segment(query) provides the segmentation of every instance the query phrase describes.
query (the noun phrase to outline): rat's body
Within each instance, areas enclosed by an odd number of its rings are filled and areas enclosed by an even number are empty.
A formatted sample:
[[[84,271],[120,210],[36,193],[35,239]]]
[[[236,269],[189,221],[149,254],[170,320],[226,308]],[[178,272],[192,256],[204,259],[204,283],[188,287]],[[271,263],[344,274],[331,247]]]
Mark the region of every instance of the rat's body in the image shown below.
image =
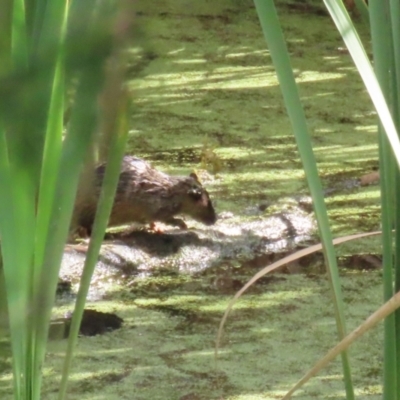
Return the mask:
[[[185,223],[181,220],[174,217],[179,214],[188,216],[206,225],[214,224],[217,218],[207,191],[202,186],[194,173],[187,177],[177,176],[171,176],[155,169],[145,161],[135,157],[124,156],[115,199],[108,226],[126,225],[132,223],[151,223],[159,221],[185,228]],[[91,232],[106,165],[102,164],[95,169],[95,189],[93,194],[84,196],[84,200],[78,201],[75,210],[74,222],[79,227]]]

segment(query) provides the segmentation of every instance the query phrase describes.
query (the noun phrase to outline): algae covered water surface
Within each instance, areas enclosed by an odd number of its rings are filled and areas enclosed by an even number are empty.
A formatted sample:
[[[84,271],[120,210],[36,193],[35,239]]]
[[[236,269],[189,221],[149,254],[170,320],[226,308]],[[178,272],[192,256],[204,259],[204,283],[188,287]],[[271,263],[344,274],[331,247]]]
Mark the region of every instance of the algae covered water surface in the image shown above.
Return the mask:
[[[135,98],[128,152],[144,158],[166,172],[186,175],[194,169],[202,176],[220,214],[231,213],[241,222],[254,218],[251,209],[261,210],[283,198],[309,194],[273,66],[251,1],[207,1],[171,0],[154,2],[138,1],[138,13],[144,44],[142,49],[132,49],[132,79],[128,82]],[[226,279],[209,274],[194,276],[160,272],[152,277],[109,289],[107,302],[95,303],[96,308],[115,312],[126,320],[121,330],[93,338],[80,338],[70,385],[69,399],[201,400],[210,399],[238,400],[279,399],[337,340],[329,287],[322,266],[264,279],[237,303],[225,329],[218,364],[214,359],[215,338],[219,323],[230,298],[241,286],[229,275],[236,265],[230,265]],[[360,79],[333,24],[320,7],[293,7],[306,2],[281,1],[278,8],[310,130],[335,236],[379,229],[379,194],[377,186],[360,187],[349,183],[377,168],[376,116]],[[373,400],[381,398],[382,333],[379,327],[360,340],[350,352],[357,399]],[[382,303],[380,268],[370,271],[342,273],[348,330],[356,327]],[[345,397],[339,360],[335,360],[296,395],[296,399],[341,399]],[[51,343],[45,371],[44,399],[55,399],[65,342]],[[379,239],[371,239],[338,248],[341,256],[380,251]],[[10,393],[10,375],[3,375],[4,393]],[[361,36],[367,38],[366,27],[360,26]],[[249,265],[248,277],[258,270]]]

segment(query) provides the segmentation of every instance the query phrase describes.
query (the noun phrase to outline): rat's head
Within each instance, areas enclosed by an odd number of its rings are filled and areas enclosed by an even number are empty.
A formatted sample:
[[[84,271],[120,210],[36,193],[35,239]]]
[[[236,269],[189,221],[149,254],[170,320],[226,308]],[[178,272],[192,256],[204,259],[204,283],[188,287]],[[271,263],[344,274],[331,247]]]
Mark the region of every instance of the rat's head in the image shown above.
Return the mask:
[[[206,225],[211,225],[215,223],[217,219],[215,211],[208,193],[204,187],[201,184],[196,174],[192,173],[185,181],[185,197],[182,205],[181,212]]]

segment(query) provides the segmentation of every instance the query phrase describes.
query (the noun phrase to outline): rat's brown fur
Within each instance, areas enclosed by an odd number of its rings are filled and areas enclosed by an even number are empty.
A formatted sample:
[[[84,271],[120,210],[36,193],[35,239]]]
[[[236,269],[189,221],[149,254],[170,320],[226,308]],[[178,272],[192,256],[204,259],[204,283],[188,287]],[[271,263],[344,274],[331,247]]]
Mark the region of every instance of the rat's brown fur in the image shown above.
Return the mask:
[[[124,225],[135,222],[144,224],[159,221],[169,224],[176,225],[183,228],[187,225],[181,220],[174,217],[179,214],[188,216],[206,225],[213,225],[216,221],[217,217],[208,193],[199,182],[195,174],[186,177],[178,176],[171,176],[153,168],[150,164],[136,157],[124,156],[115,199],[108,226]],[[77,202],[75,209],[74,224],[91,232],[105,170],[105,163],[96,168],[95,175],[95,188],[93,194],[87,195]]]

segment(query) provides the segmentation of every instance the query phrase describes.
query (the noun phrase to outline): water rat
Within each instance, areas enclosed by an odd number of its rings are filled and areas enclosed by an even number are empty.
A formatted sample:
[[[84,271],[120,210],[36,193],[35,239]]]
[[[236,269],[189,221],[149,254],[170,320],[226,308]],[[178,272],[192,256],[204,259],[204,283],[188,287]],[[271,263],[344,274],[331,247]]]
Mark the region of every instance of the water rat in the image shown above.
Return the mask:
[[[109,220],[108,226],[126,225],[130,223],[153,223],[158,221],[183,228],[187,228],[183,220],[174,217],[179,214],[187,216],[206,225],[213,225],[216,221],[217,217],[208,193],[203,187],[194,173],[187,176],[172,176],[155,169],[147,162],[139,158],[126,155],[123,159],[118,185],[112,210]],[[91,194],[84,196],[81,200],[77,200],[74,216],[74,225],[84,229],[90,234],[93,223],[106,165],[102,164],[95,169],[95,176],[94,189]]]

